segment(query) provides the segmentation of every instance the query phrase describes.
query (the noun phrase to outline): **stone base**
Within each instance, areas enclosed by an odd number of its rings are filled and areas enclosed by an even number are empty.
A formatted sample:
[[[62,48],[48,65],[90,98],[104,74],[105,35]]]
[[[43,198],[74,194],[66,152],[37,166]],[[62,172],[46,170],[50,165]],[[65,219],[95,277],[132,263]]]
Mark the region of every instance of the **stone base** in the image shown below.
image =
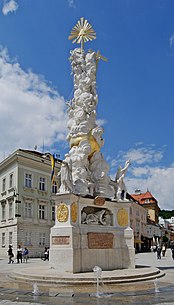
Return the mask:
[[[56,203],[56,217],[55,226],[51,229],[50,244],[50,259],[49,263],[50,267],[55,269],[62,273],[70,272],[75,273],[84,272],[93,270],[94,266],[98,266],[105,270],[126,269],[135,268],[135,257],[133,232],[129,225],[129,212],[130,202],[113,202],[108,200],[104,201],[96,200],[93,198],[85,198],[71,194],[64,194],[53,197]],[[94,221],[93,217],[102,211],[106,211],[109,213],[111,221],[110,225],[102,225],[103,219],[99,219],[99,223],[85,223],[84,216],[85,212],[89,213],[88,216],[88,220]]]

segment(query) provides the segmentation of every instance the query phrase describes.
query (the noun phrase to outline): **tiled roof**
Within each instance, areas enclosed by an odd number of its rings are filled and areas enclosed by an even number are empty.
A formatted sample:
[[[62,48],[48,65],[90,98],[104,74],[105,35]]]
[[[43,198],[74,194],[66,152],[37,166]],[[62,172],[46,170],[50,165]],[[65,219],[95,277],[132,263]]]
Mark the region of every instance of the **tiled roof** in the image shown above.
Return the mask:
[[[145,193],[135,194],[131,194],[131,195],[133,198],[141,203],[144,203],[144,200],[149,199],[153,199],[156,203],[157,201],[152,194],[148,191]]]

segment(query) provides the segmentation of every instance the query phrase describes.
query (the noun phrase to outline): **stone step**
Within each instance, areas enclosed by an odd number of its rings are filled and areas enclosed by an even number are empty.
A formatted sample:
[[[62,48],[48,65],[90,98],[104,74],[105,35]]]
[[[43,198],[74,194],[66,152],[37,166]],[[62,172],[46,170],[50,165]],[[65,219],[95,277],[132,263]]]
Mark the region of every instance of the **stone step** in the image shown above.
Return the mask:
[[[90,285],[96,283],[96,279],[92,273],[85,273],[77,274],[65,275],[56,274],[58,275],[44,274],[35,274],[23,272],[14,272],[9,274],[9,278],[13,279],[17,281],[28,282],[34,282],[45,284],[54,284],[63,286],[66,285]],[[126,270],[125,275],[123,270],[117,270],[113,274],[112,270],[111,272],[107,271],[107,277],[104,273],[101,279],[102,283],[107,284],[127,283],[134,282],[151,280],[162,277],[166,274],[157,268],[140,268],[138,271],[137,269],[131,270]],[[115,273],[119,273],[116,275]]]

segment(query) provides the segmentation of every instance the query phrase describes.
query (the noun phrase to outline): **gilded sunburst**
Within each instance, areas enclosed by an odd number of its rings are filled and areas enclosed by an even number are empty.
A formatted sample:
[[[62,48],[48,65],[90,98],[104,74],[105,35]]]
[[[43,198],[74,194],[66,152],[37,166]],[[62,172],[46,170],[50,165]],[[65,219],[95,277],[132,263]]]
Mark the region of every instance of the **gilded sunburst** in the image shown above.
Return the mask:
[[[84,43],[88,41],[93,41],[91,40],[96,39],[96,34],[92,27],[84,17],[82,17],[73,28],[69,37],[68,38],[69,40],[73,39],[72,43],[76,43],[75,42],[79,44],[81,43],[81,48],[83,51],[84,45]]]

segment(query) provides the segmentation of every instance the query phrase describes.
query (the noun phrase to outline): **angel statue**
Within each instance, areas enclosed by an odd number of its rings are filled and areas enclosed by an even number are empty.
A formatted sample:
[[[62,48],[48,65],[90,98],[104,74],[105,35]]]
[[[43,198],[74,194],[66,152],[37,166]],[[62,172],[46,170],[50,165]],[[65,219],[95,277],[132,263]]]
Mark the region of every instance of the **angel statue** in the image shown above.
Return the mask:
[[[123,168],[120,166],[119,166],[117,171],[115,180],[116,184],[116,198],[119,199],[124,200],[126,195],[126,190],[127,192],[126,186],[124,182],[124,178],[126,174],[128,168],[131,163],[130,160],[128,160],[125,162],[125,166]]]

